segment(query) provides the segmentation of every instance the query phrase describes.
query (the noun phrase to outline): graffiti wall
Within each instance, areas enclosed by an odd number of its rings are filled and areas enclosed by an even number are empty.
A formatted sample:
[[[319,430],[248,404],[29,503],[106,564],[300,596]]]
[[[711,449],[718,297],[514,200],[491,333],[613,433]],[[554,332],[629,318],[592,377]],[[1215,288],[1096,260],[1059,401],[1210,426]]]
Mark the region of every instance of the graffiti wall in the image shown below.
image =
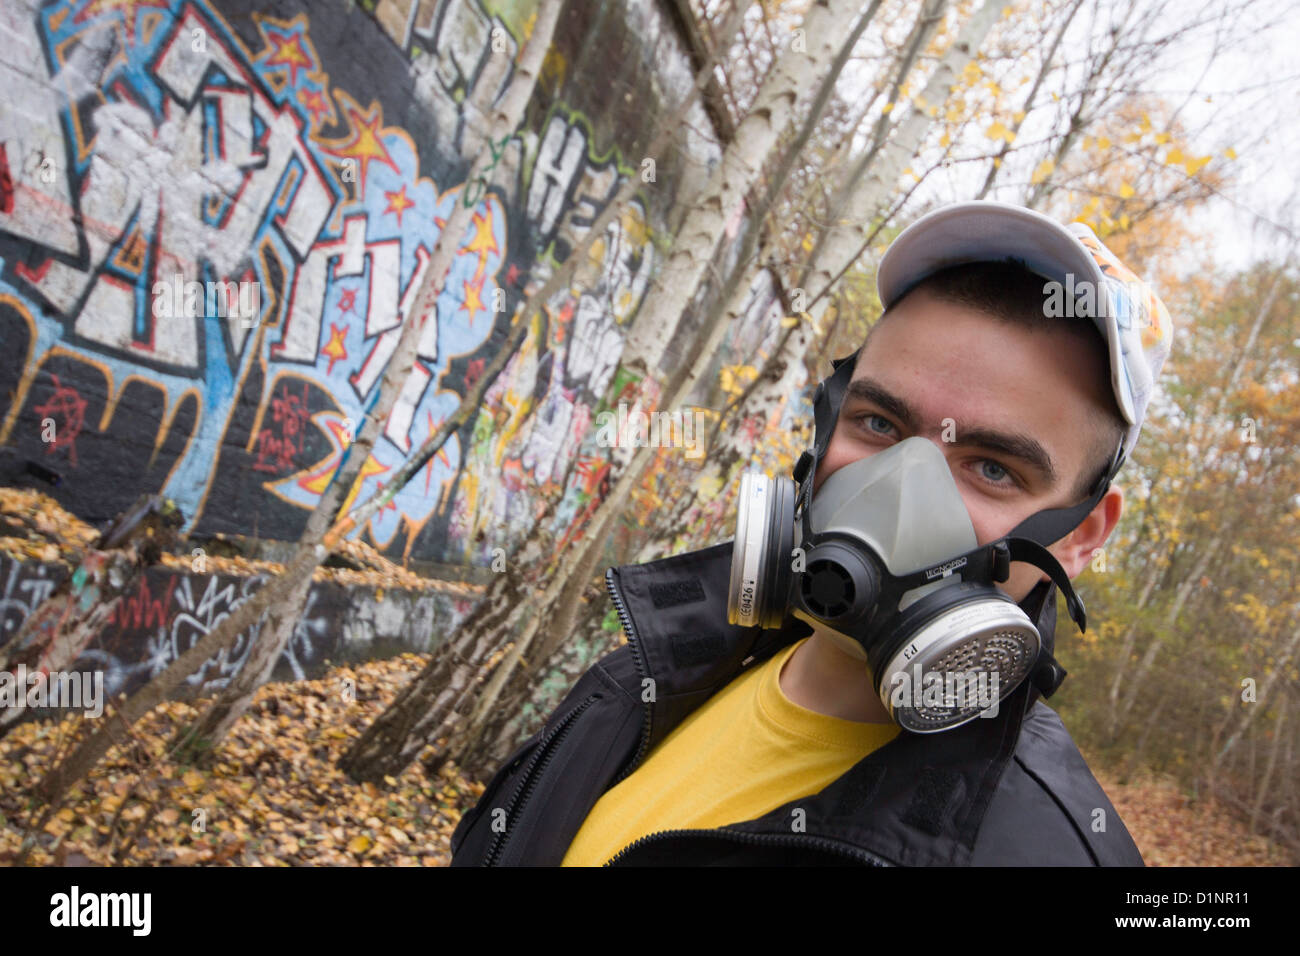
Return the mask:
[[[433,585],[422,591],[345,586],[328,580],[313,583],[290,641],[273,670],[272,680],[299,680],[320,677],[327,669],[326,664],[382,658],[406,651],[427,652],[471,610],[478,595],[472,586]],[[106,694],[132,693],[171,664],[265,583],[263,577],[222,574],[189,574],[155,566],[144,571],[134,587],[117,606],[110,621],[67,669],[73,671],[103,671]],[[19,560],[0,554],[0,648],[17,635],[26,619],[69,575],[67,566]],[[243,633],[232,646],[213,656],[185,680],[176,697],[213,693],[224,687],[243,663],[260,631],[260,622]]]
[[[7,0],[0,8],[0,262],[0,444],[58,474],[58,486],[37,485],[87,521],[110,519],[143,492],[163,492],[181,506],[190,532],[296,539],[378,386],[408,305],[454,202],[473,203],[474,214],[420,343],[419,358],[363,472],[367,498],[453,410],[493,358],[523,297],[563,261],[625,179],[639,173],[653,118],[686,92],[693,68],[665,4],[569,0],[522,129],[502,147],[491,183],[464,181],[484,142],[482,106],[504,91],[527,33],[536,0],[400,0],[249,3],[238,0]],[[717,149],[693,132],[680,149],[658,158],[656,178],[598,242],[579,282],[550,306],[490,389],[483,407],[399,495],[357,532],[386,554],[452,562],[473,561],[534,520],[533,494],[549,485],[569,488],[558,521],[577,523],[601,487],[607,455],[595,447],[591,417],[602,401],[617,403],[615,369],[625,328],[649,290],[670,207],[717,162]],[[687,126],[704,131],[710,120],[699,109]]]

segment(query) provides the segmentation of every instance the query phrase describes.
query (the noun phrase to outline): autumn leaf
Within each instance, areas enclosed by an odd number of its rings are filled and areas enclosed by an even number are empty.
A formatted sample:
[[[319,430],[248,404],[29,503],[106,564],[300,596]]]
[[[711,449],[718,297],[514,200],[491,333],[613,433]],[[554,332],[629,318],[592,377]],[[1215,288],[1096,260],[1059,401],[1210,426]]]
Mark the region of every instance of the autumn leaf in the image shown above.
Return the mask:
[[[363,854],[372,847],[373,841],[369,836],[362,834],[353,838],[347,845],[347,849],[354,854]]]
[[[1000,121],[995,121],[985,132],[985,136],[990,139],[1001,139],[1008,143],[1013,142],[1016,137],[1016,133],[1008,128]]]

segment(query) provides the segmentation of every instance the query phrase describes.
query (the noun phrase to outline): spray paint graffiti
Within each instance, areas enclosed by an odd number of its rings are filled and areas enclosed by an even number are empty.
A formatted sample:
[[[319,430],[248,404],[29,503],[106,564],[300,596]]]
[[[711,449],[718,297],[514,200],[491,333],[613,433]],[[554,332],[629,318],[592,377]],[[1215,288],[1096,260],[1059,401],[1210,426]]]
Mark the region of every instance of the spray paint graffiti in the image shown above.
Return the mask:
[[[0,81],[21,109],[0,116],[0,385],[15,401],[0,414],[0,442],[61,473],[55,497],[84,518],[107,519],[147,490],[174,498],[194,531],[295,539],[336,469],[375,394],[438,236],[456,201],[475,209],[433,311],[422,322],[417,362],[349,501],[370,496],[453,411],[487,365],[523,298],[575,247],[636,165],[561,96],[584,87],[565,72],[585,48],[580,34],[556,46],[531,125],[503,143],[484,144],[480,103],[491,102],[509,83],[531,6],[480,0],[384,0],[364,5],[280,3],[274,16],[248,11],[242,0],[158,0],[145,4],[16,1],[0,9]],[[645,297],[654,264],[649,224],[673,202],[673,176],[664,164],[653,210],[634,203],[599,238],[576,286],[557,297],[490,389],[477,420],[452,438],[390,505],[355,532],[390,554],[447,560],[472,558],[490,526],[497,544],[532,525],[536,490],[576,479],[557,521],[578,521],[601,488],[590,418],[610,387],[625,327]],[[256,317],[165,304],[159,296],[192,284],[258,292]],[[486,145],[496,160],[493,184],[463,182],[470,156]],[[685,49],[670,58],[671,86],[679,92],[690,77]],[[634,39],[648,11],[629,10],[617,28]],[[692,167],[705,168],[715,153],[692,144]],[[359,69],[355,44],[370,58]]]

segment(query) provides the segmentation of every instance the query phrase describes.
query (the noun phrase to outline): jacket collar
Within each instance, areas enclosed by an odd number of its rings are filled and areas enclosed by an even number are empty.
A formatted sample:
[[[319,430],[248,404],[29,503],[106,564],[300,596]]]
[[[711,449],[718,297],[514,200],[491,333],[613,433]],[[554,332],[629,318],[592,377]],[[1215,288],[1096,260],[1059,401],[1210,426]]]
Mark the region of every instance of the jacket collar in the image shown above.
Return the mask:
[[[871,850],[903,865],[940,865],[967,862],[984,811],[1018,739],[1020,725],[1036,693],[1027,680],[1000,706],[997,717],[979,719],[940,734],[922,735],[905,732],[867,757],[817,795],[797,801],[806,814],[808,832],[819,832]],[[633,764],[638,763],[686,717],[739,674],[813,631],[809,625],[793,617],[780,629],[746,628],[728,624],[726,611],[733,541],[609,571],[610,589],[623,615],[643,681],[648,680],[647,726]],[[1042,581],[1021,604],[1051,649],[1055,620],[1054,585]],[[754,820],[732,826],[750,832],[790,833],[790,804]],[[859,813],[867,801],[896,812]]]

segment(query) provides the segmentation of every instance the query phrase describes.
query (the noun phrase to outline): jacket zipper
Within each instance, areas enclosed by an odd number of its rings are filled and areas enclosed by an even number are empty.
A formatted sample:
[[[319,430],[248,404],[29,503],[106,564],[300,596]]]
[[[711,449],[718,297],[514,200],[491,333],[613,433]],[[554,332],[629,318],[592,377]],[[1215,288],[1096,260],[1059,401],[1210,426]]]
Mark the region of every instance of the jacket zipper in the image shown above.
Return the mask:
[[[547,765],[576,719],[589,705],[600,697],[593,694],[569,711],[549,734],[540,741],[537,750],[530,759],[521,779],[505,808],[507,824],[506,830],[496,834],[485,855],[483,866],[495,866],[510,833],[509,821],[521,814],[526,803]]]
[[[642,656],[639,638],[636,633],[630,615],[618,589],[615,579],[615,569],[611,567],[606,570],[605,578],[607,590],[612,600],[627,638],[637,669],[643,680],[652,679],[648,672],[648,667]],[[633,772],[644,758],[651,735],[653,704],[649,701],[643,701],[643,722],[640,739],[637,751],[627,768],[614,779],[609,788],[618,784]]]
[[[676,829],[657,832],[640,838],[620,851],[603,865],[614,866],[636,849],[653,841],[675,837],[700,835],[759,845],[780,845],[809,847],[826,850],[872,866],[893,866],[897,865],[867,851],[827,838],[808,836],[773,834],[757,834],[731,831],[724,829]]]

